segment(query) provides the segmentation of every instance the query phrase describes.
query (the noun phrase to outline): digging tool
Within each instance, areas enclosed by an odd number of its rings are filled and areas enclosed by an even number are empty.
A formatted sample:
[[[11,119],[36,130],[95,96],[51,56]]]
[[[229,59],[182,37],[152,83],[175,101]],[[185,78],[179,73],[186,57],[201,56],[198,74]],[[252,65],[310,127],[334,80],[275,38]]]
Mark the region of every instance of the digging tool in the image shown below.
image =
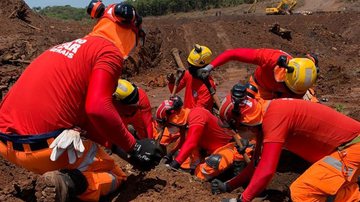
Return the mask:
[[[204,83],[209,91],[209,92],[211,95],[218,109],[220,109],[221,104],[220,101],[219,97],[218,97],[214,88],[212,87],[210,82],[209,79],[205,79],[207,80],[204,80]]]
[[[185,66],[183,64],[180,57],[180,52],[177,48],[173,48],[171,51],[172,54],[176,62],[177,66],[181,69],[182,69],[186,70]]]
[[[175,60],[178,67],[177,70],[176,74],[175,85],[171,94],[171,96],[174,96],[176,93],[176,91],[183,73],[186,69],[182,62],[180,58],[180,52],[177,48],[173,48],[171,51],[172,54]],[[159,146],[164,133],[165,127],[162,127],[159,135],[157,139],[156,140],[156,145]]]
[[[233,130],[232,129],[230,130],[235,141],[238,146],[242,148],[243,146],[243,144],[241,143],[239,135]],[[245,153],[243,154],[242,154],[246,163],[249,164],[251,160],[249,156]]]
[[[180,52],[177,48],[173,48],[171,51],[172,54],[175,60],[178,67],[177,70],[176,74],[175,83],[173,90],[171,94],[171,96],[174,96],[178,87],[180,80],[186,69],[181,60],[180,56]]]

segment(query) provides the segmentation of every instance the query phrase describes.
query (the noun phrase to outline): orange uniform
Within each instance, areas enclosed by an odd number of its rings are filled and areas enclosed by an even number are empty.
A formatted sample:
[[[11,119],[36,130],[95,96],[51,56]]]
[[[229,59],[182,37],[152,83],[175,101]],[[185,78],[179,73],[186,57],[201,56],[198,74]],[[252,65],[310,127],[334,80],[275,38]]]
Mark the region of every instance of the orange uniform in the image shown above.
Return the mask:
[[[355,143],[346,147],[342,151],[338,152],[337,148],[357,138],[360,134],[360,123],[328,107],[322,105],[301,100],[287,100],[272,100],[264,116],[262,123],[262,133],[258,135],[258,139],[263,139],[262,143],[263,147],[259,163],[255,170],[253,162],[240,175],[227,182],[229,186],[233,189],[246,182],[251,177],[250,183],[242,194],[243,201],[250,201],[266,187],[276,170],[281,151],[283,147],[310,162],[314,163],[307,171],[294,182],[291,187],[291,196],[293,201],[325,201],[327,197],[336,195],[336,201],[360,201],[360,193],[356,182],[359,175],[360,159],[360,143]]]

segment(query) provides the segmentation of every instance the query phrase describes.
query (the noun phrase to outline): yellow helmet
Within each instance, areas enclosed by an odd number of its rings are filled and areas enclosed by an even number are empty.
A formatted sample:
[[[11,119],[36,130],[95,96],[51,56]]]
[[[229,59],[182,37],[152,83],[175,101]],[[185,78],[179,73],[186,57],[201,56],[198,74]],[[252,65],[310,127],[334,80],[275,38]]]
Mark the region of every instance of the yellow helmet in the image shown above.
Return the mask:
[[[294,58],[289,60],[288,65],[285,82],[288,88],[292,91],[297,94],[304,94],[309,88],[313,86],[317,78],[317,69],[314,62],[311,59],[307,58]]]
[[[211,62],[212,58],[212,53],[210,49],[208,47],[199,45],[200,44],[195,44],[188,57],[187,60],[192,66],[199,67],[203,67]]]
[[[128,81],[123,79],[119,79],[118,82],[118,84],[116,90],[113,94],[114,99],[121,102],[125,104],[133,104],[137,103],[139,99],[139,95],[137,87],[135,85]]]

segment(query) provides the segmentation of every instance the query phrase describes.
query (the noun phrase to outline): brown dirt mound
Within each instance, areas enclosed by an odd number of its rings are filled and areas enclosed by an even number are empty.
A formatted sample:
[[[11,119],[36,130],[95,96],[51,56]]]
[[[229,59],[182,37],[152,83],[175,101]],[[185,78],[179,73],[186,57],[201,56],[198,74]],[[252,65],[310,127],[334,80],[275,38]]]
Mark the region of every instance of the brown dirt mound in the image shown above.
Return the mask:
[[[186,62],[186,55],[191,49],[194,43],[204,44],[210,47],[216,56],[226,49],[238,47],[266,48],[278,48],[295,55],[301,55],[308,52],[314,52],[319,55],[321,72],[317,87],[319,97],[328,99],[327,104],[360,121],[360,110],[357,103],[360,98],[360,60],[360,38],[358,37],[360,21],[359,4],[355,2],[354,4],[346,4],[345,12],[327,12],[315,13],[309,16],[298,15],[286,16],[266,16],[258,9],[256,14],[242,15],[248,5],[226,9],[218,9],[202,12],[178,14],[161,17],[149,17],[144,20],[144,26],[148,33],[145,47],[138,50],[127,63],[124,76],[129,78],[147,91],[153,106],[157,106],[163,99],[168,98],[169,93],[166,87],[155,87],[164,85],[166,74],[174,71],[176,66],[169,50],[175,47],[182,51],[181,58]],[[0,100],[4,96],[13,83],[17,80],[29,61],[51,46],[83,36],[91,29],[92,25],[66,21],[57,21],[40,16],[32,12],[22,0],[9,1],[0,1],[0,23],[2,27],[0,33]],[[214,196],[209,193],[209,183],[199,182],[187,174],[170,171],[161,166],[148,172],[141,173],[129,168],[128,164],[118,158],[114,157],[129,175],[129,179],[118,193],[113,195],[109,200],[124,201],[218,201],[225,197],[235,197],[243,189],[239,189],[231,193]],[[0,201],[34,201],[34,187],[37,176],[11,164],[0,157]],[[269,201],[289,201],[288,186],[307,166],[306,162],[284,152],[279,169],[267,191]],[[252,73],[255,66],[241,63],[232,62],[219,68],[214,73],[218,86],[219,95],[224,96],[231,86],[238,80],[243,80]],[[269,32],[269,26],[278,23],[283,27],[292,31],[292,41],[285,40]],[[218,10],[222,10],[221,16],[214,16]]]

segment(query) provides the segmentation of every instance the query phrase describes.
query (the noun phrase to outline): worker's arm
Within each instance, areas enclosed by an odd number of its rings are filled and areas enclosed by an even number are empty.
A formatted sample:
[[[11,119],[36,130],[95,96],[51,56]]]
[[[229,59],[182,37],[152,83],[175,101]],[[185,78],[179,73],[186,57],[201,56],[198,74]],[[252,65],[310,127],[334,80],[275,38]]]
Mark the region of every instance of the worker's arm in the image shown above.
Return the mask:
[[[264,143],[263,149],[262,152],[261,159],[258,166],[257,166],[249,184],[242,194],[242,196],[243,202],[247,202],[250,201],[257,196],[264,190],[271,180],[276,171],[276,170],[282,149],[283,143]]]
[[[246,63],[256,64],[256,57],[257,49],[241,48],[237,48],[239,49],[233,49],[227,50],[222,53],[218,56],[210,63],[213,67],[214,68],[218,66],[220,66],[228,62],[229,61],[234,60]]]
[[[140,111],[142,120],[143,123],[146,128],[147,138],[153,138],[153,118],[152,118],[150,102],[144,91],[141,99],[139,104],[141,107]]]
[[[181,147],[179,154],[175,159],[175,161],[181,165],[190,155],[193,150],[197,147],[201,137],[204,130],[204,126],[202,125],[194,125],[190,127],[187,134],[186,139],[184,143]]]
[[[91,123],[100,135],[106,137],[119,147],[126,151],[131,151],[135,144],[135,139],[127,129],[123,123],[112,102],[112,96],[114,89],[116,85],[116,78],[112,74],[105,70],[100,68],[93,70],[90,80],[86,99],[85,108],[86,112]]]

